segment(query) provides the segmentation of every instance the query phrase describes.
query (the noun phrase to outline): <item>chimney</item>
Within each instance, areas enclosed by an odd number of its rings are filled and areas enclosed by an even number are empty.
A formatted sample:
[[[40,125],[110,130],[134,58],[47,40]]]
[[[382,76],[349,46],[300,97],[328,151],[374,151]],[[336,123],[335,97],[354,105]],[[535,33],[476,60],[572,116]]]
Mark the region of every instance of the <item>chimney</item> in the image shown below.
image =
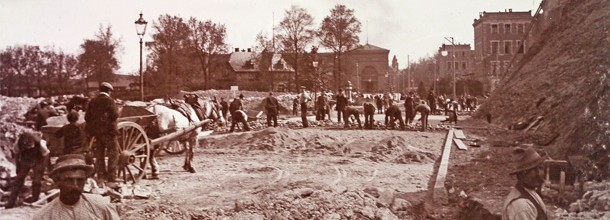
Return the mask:
[[[239,48],[235,48],[234,50],[235,52],[239,52]]]
[[[247,52],[252,52],[251,49],[252,48],[247,48]]]
[[[512,8],[509,8],[509,12],[512,12]]]

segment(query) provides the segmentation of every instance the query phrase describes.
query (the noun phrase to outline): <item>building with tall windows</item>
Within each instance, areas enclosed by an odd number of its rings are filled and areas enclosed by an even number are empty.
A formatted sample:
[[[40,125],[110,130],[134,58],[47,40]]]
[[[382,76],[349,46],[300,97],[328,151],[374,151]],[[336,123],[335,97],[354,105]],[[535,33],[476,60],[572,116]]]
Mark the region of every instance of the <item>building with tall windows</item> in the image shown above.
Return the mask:
[[[519,61],[527,50],[529,42],[527,34],[533,18],[530,11],[522,12],[515,12],[510,9],[503,12],[481,12],[478,19],[474,19],[473,28],[474,26],[474,49],[476,64],[476,77],[484,82],[486,92],[494,89],[502,76],[510,71]]]
[[[439,77],[443,77],[447,75],[452,76],[455,68],[456,78],[470,78],[475,76],[475,70],[474,66],[475,62],[474,57],[474,52],[471,48],[470,44],[458,44],[460,43],[454,45],[450,44],[442,44],[438,50],[438,54],[441,54],[442,51],[447,51],[447,56],[438,55],[438,63]]]

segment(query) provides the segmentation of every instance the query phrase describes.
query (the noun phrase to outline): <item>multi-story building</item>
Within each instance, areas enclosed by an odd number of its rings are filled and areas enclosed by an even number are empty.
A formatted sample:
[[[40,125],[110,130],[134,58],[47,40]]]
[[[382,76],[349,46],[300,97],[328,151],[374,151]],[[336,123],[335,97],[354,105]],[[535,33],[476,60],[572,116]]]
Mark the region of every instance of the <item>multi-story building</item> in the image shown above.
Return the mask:
[[[442,44],[438,51],[438,64],[439,78],[447,75],[452,76],[455,70],[456,78],[472,78],[475,74],[475,67],[474,52],[475,51],[471,50],[470,44],[457,44],[453,45],[449,44]],[[448,53],[444,56],[440,55],[442,51],[446,51]]]
[[[486,92],[487,91],[493,90],[500,78],[514,67],[517,62],[522,58],[528,47],[527,33],[532,21],[531,11],[523,12],[514,12],[510,9],[504,12],[481,12],[478,19],[474,19],[473,28],[474,26],[474,35],[476,67],[476,77],[484,82]]]

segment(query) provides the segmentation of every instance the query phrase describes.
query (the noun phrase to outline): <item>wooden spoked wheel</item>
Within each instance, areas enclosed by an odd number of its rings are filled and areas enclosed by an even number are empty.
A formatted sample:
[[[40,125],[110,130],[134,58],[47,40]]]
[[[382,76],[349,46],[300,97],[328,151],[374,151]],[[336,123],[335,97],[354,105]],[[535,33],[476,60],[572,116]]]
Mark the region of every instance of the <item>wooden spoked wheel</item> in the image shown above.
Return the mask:
[[[127,121],[118,123],[118,131],[117,142],[118,148],[117,171],[117,177],[125,183],[130,183],[134,184],[145,175],[150,153],[151,146],[150,141],[143,128],[139,124],[132,122]],[[96,138],[91,138],[89,144],[91,150],[96,146],[94,143]]]
[[[146,170],[150,154],[151,145],[147,135],[142,127],[136,123],[132,122],[120,122],[118,125],[118,130],[119,134],[117,138],[119,147],[118,177],[126,183],[130,182],[134,184],[145,175]]]

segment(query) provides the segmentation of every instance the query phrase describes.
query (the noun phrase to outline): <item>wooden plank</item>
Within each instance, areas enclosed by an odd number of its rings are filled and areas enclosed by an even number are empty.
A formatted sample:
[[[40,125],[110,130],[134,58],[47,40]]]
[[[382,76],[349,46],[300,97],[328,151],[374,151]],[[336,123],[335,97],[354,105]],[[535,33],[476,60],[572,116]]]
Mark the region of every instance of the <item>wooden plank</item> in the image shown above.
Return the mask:
[[[456,129],[454,132],[455,137],[459,139],[466,139],[466,138],[462,130]]]
[[[457,148],[461,150],[467,150],[467,146],[459,139],[458,138],[454,138],[453,140],[456,144]]]
[[[437,202],[445,203],[448,201],[447,194],[446,190],[444,185],[447,173],[450,155],[452,144],[454,130],[452,127],[448,132],[445,142],[440,164],[438,169],[434,187],[432,194],[433,199]]]

